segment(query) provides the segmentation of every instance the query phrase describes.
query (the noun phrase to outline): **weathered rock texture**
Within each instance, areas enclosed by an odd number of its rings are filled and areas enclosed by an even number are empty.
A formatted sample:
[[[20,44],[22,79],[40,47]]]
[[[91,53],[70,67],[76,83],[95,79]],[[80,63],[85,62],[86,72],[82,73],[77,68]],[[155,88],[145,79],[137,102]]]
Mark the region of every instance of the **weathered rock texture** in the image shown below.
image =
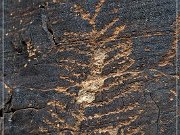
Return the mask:
[[[95,135],[157,135],[175,135],[176,129],[176,77],[176,50],[177,39],[176,22],[176,0],[65,0],[5,0],[5,83],[5,104],[4,108],[5,126],[5,135]]]

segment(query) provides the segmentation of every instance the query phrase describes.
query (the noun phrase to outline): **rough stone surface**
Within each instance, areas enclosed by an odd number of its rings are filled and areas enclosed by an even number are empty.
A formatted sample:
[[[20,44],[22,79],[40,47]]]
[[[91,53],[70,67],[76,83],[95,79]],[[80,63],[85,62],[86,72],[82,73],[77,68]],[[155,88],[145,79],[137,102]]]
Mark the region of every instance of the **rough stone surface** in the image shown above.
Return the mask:
[[[5,135],[144,135],[175,135],[176,131],[176,80],[180,74],[176,74],[176,45],[178,40],[176,35],[180,33],[176,28],[176,0],[75,0],[5,0],[5,62],[5,80],[4,84],[5,90],[5,107],[1,106],[1,110],[4,109],[5,127],[4,129]]]

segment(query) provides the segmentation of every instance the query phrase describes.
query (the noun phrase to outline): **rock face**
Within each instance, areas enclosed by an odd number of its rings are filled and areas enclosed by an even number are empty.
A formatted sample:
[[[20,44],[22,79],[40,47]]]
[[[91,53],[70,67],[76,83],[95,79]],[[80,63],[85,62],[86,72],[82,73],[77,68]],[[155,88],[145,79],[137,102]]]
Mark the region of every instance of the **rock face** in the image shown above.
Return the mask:
[[[110,135],[157,135],[175,135],[176,131],[176,106],[176,82],[178,79],[178,75],[175,70],[179,65],[176,55],[178,32],[176,22],[176,0],[76,0],[5,0],[5,26],[4,65],[5,69],[4,74],[5,78],[4,83],[4,94],[5,106],[1,106],[1,110],[4,110],[4,131],[5,135]]]

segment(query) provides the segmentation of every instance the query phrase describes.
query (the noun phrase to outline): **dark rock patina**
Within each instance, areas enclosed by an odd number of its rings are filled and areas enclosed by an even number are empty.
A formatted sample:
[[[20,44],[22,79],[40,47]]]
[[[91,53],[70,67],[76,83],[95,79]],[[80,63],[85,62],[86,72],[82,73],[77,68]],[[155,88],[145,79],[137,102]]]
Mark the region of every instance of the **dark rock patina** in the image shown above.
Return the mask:
[[[149,135],[175,135],[176,129],[176,77],[176,45],[177,41],[176,20],[176,0],[75,0],[5,0],[5,38],[4,53],[5,79],[4,83],[5,89],[5,106],[1,106],[1,110],[4,109],[5,127],[4,129],[5,135],[98,135],[138,135],[142,134]]]

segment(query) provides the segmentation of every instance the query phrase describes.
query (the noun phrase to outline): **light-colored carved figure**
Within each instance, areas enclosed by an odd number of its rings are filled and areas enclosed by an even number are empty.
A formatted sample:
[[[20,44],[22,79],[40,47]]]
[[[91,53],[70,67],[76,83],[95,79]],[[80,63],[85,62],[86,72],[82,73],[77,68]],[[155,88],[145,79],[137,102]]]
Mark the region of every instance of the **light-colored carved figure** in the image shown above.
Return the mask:
[[[104,48],[105,45],[110,42],[116,41],[120,33],[125,29],[125,25],[121,25],[114,28],[112,27],[119,21],[119,17],[114,19],[110,23],[106,25],[100,30],[99,31],[96,27],[96,19],[100,12],[105,2],[105,0],[100,0],[98,4],[96,6],[94,15],[90,16],[90,13],[89,13],[82,8],[82,7],[78,5],[74,5],[75,12],[76,12],[81,15],[81,16],[84,20],[88,21],[89,24],[92,25],[92,31],[88,33],[64,33],[67,35],[76,35],[87,37],[90,39],[89,44],[90,44],[93,51],[92,57],[91,74],[87,79],[80,84],[78,85],[82,87],[82,88],[79,93],[79,95],[77,98],[77,103],[81,103],[85,102],[90,103],[95,99],[95,93],[102,90],[102,87],[104,83],[104,80],[112,76],[119,76],[123,74],[126,74],[127,69],[134,63],[134,60],[128,57],[131,53],[132,49],[131,50],[132,44],[131,39],[127,39],[126,43],[114,43],[117,44],[114,49],[121,49],[121,52],[115,55],[113,58],[106,62],[105,61],[108,52],[112,51],[112,48]],[[120,62],[122,63],[126,63],[125,66],[121,69],[117,70],[117,72],[109,75],[110,76],[104,76],[100,75],[103,67],[115,59],[123,58],[122,57],[126,60]],[[106,34],[109,29],[113,29],[113,33],[107,38],[102,37]],[[97,40],[97,39],[101,39],[102,40]],[[126,62],[128,61],[128,65]]]

